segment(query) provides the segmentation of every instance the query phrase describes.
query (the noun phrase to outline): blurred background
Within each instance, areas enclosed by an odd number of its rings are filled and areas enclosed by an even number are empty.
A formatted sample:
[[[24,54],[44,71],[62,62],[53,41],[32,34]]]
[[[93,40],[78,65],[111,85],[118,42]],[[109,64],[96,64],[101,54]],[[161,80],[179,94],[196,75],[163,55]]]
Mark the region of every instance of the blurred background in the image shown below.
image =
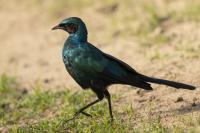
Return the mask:
[[[1,0],[0,5],[0,21],[1,25],[0,36],[1,40],[0,47],[0,73],[10,73],[19,77],[26,85],[35,84],[35,82],[41,81],[51,85],[51,87],[55,85],[68,85],[72,86],[76,85],[66,73],[61,57],[61,52],[64,42],[68,35],[62,31],[51,31],[51,28],[67,17],[76,16],[82,18],[88,27],[89,35],[89,41],[104,51],[113,55],[127,62],[137,70],[148,75],[152,75],[169,78],[179,78],[183,81],[192,83],[199,75],[199,69],[200,31],[199,27],[200,15],[200,4],[199,0],[192,0],[192,2],[187,0],[154,0],[150,2],[143,0],[124,0],[126,1],[104,0],[95,2],[91,0],[60,0],[56,1],[52,0],[23,0],[19,1],[13,0],[9,1],[5,0]]]
[[[63,64],[61,57],[61,51],[65,40],[69,34],[62,31],[51,31],[51,28],[56,25],[62,20],[69,17],[76,16],[82,18],[86,24],[89,31],[88,40],[103,51],[108,53],[126,62],[138,71],[147,75],[188,83],[198,86],[200,85],[200,27],[200,0],[137,0],[103,0],[99,1],[87,0],[19,0],[0,0],[0,64],[0,74],[5,73],[9,75],[14,75],[20,82],[22,86],[29,89],[37,84],[41,84],[52,91],[62,89],[66,86],[72,90],[78,90],[80,88],[67,73]],[[198,102],[200,91],[189,92],[184,90],[176,91],[168,87],[155,85],[155,91],[151,93],[145,94],[147,98],[151,98],[152,96],[161,97],[160,101],[154,102],[159,110],[163,110],[174,109],[193,102],[195,97]],[[143,106],[137,100],[141,100],[142,97],[137,96],[137,90],[129,90],[130,87],[116,85],[111,90],[112,93],[118,93],[123,92],[121,97],[126,98],[120,102],[132,102],[136,106]],[[176,99],[182,95],[186,101],[178,105],[171,102],[176,101]],[[123,90],[127,90],[125,94]]]

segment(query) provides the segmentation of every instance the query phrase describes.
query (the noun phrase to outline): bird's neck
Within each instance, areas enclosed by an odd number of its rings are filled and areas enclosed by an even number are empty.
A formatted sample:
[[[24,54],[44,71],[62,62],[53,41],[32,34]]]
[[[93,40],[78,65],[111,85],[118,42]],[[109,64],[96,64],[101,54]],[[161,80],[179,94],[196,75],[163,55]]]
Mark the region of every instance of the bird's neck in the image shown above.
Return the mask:
[[[70,34],[69,39],[73,41],[81,43],[82,42],[87,42],[87,33],[88,35],[87,29],[84,23],[83,23],[79,25],[79,28],[77,32]]]
[[[87,29],[85,25],[86,24],[83,24],[78,27],[80,27],[77,32],[70,34],[67,40],[73,43],[74,44],[80,45],[81,44],[87,42],[87,33],[88,35]]]
[[[68,38],[68,40],[70,40],[74,42],[80,43],[85,42],[87,42],[87,34],[81,33],[82,34],[78,33],[74,33],[76,34],[70,34]]]

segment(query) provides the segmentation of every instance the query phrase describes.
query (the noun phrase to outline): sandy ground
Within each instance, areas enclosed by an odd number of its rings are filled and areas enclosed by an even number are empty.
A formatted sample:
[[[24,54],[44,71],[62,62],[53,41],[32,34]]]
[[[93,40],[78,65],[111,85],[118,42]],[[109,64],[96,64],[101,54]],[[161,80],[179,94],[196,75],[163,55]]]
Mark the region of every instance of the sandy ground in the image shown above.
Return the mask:
[[[16,2],[2,2],[0,6],[0,23],[1,27],[0,34],[1,43],[0,44],[0,73],[5,73],[16,76],[22,84],[23,87],[30,88],[36,84],[40,84],[53,91],[61,89],[65,86],[70,89],[77,90],[80,88],[67,73],[62,62],[61,55],[63,44],[67,36],[65,32],[49,30],[63,18],[71,16],[79,16],[83,18],[88,26],[90,42],[104,51],[115,56],[131,65],[133,67],[140,72],[147,75],[157,77],[193,84],[198,87],[195,91],[181,90],[177,90],[169,87],[158,85],[152,85],[156,89],[152,92],[148,92],[127,86],[115,85],[109,88],[112,94],[119,94],[120,100],[114,103],[115,108],[117,108],[124,104],[130,104],[135,108],[138,115],[142,115],[149,111],[145,110],[150,107],[152,110],[150,111],[152,116],[161,116],[163,122],[167,125],[172,125],[179,122],[184,126],[189,126],[179,121],[186,116],[190,116],[194,120],[199,118],[200,102],[199,96],[200,92],[199,85],[200,87],[200,58],[198,52],[200,49],[200,23],[193,21],[185,21],[171,25],[169,21],[168,25],[164,32],[165,35],[171,39],[165,45],[159,46],[143,47],[136,37],[130,37],[117,35],[118,33],[109,31],[109,17],[97,11],[100,10],[98,5],[94,8],[99,10],[88,9],[81,11],[70,11],[59,15],[53,19],[45,14],[46,9],[42,10],[43,9],[33,8],[29,5],[23,4],[16,7]],[[153,59],[156,50],[161,54],[161,58]],[[152,34],[157,34],[160,29],[158,28]],[[177,4],[184,5],[184,2],[177,1]],[[190,52],[186,51],[188,48],[193,48]]]

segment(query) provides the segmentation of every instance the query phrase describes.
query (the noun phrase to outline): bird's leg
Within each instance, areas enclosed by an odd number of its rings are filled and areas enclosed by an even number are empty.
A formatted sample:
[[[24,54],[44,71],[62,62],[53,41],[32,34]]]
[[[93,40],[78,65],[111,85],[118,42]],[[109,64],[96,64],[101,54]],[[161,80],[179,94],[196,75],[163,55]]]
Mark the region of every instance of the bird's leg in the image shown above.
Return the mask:
[[[111,98],[109,97],[111,97],[109,92],[107,91],[109,90],[105,90],[104,93],[105,96],[108,101],[109,108],[110,118],[112,123],[113,119],[112,110],[111,102]]]
[[[80,109],[74,114],[73,118],[72,118],[66,121],[70,121],[76,119],[79,115],[81,113],[87,116],[92,116],[90,114],[83,112],[84,110],[93,105],[99,102],[100,101],[102,100],[100,99],[98,99],[94,101],[85,106]]]
[[[79,115],[81,113],[87,116],[92,116],[89,114],[84,112],[84,110],[93,105],[100,101],[99,99],[96,100],[83,107],[76,112],[74,116]]]
[[[86,116],[91,117],[93,116],[83,111],[81,113]]]

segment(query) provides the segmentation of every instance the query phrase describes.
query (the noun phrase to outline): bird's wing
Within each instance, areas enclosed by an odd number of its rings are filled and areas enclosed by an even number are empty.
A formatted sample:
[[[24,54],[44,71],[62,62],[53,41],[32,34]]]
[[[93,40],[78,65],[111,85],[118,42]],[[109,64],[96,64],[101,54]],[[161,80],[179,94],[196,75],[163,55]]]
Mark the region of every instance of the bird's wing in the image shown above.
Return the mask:
[[[116,83],[126,84],[134,86],[148,90],[153,90],[153,89],[149,83],[147,83],[141,78],[139,73],[127,64],[120,60],[108,54],[104,53],[103,52],[104,57],[108,59],[109,60],[111,61],[109,62],[114,62],[113,64],[119,68],[118,71],[113,74],[113,71],[111,71],[113,75],[111,76],[115,76],[117,73],[118,75],[116,82],[117,81]],[[111,70],[109,69],[108,69],[109,71]]]
[[[89,67],[91,68],[102,75],[106,76],[110,78],[114,78],[118,80],[118,81],[127,78],[129,74],[136,75],[138,74],[133,68],[124,62],[110,55],[103,52],[94,46],[95,45],[90,44],[89,46],[91,51],[90,50],[90,55],[92,64],[96,64]]]
[[[153,90],[152,89],[149,84],[144,82],[138,75],[137,77],[138,73],[135,70],[125,63],[114,57],[110,55],[104,53],[98,49],[91,45],[90,44],[88,50],[87,50],[81,53],[85,53],[85,54],[76,58],[75,60],[75,62],[77,58],[77,63],[76,63],[79,70],[85,74],[85,76],[87,76],[95,80],[100,80],[106,84],[108,85],[113,83],[126,84],[142,88],[149,90]]]
[[[76,55],[75,53],[74,62],[74,66],[80,70],[81,71],[85,73],[91,74],[95,74],[99,72],[102,72],[104,69],[107,63],[107,61],[100,52],[100,51],[89,47],[89,48],[87,47],[83,47],[85,48],[80,48],[78,49]]]
[[[124,82],[125,78],[127,77],[127,73],[121,65],[116,61],[112,60],[104,55],[107,55],[105,54],[94,46],[90,44],[89,43],[88,47],[81,48],[78,50],[80,54],[75,57],[75,67],[77,68],[82,72],[83,72],[88,75],[102,79],[107,79],[112,80],[119,83]]]
[[[106,67],[108,65],[113,65],[117,66],[121,68],[126,68],[124,69],[128,72],[131,72],[133,74],[137,74],[139,73],[130,66],[124,62],[110,55],[103,52],[94,46],[95,45],[90,44],[89,46],[93,49],[95,49],[92,51],[94,51],[101,55],[101,59],[105,59],[104,60],[106,59],[106,61],[104,61],[104,65],[102,66]],[[93,55],[97,55],[95,52]],[[100,57],[99,55],[98,57]]]
[[[102,53],[104,56],[105,57],[111,61],[115,62],[117,64],[121,67],[126,69],[127,72],[134,74],[138,74],[139,73],[130,66],[124,62],[108,54],[102,52]]]

